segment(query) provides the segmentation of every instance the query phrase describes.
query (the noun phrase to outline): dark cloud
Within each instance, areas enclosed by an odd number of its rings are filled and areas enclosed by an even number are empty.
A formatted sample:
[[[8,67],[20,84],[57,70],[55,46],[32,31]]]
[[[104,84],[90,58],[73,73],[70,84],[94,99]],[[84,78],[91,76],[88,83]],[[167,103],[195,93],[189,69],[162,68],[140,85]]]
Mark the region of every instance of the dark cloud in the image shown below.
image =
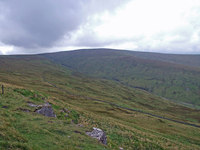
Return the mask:
[[[93,14],[106,10],[110,10],[114,9],[119,6],[126,1],[118,0],[58,0],[60,1],[52,0],[0,0],[0,41],[5,44],[23,48],[31,49],[36,48],[50,47],[63,38],[63,36],[69,36],[69,32],[70,33],[78,29],[80,25],[86,22],[88,17]]]

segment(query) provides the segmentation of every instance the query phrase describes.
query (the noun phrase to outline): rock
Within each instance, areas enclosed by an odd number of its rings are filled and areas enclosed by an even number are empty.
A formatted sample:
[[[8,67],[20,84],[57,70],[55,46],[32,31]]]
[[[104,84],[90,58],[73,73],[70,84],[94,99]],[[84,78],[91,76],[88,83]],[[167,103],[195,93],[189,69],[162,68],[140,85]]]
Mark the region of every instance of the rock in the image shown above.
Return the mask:
[[[107,143],[107,138],[105,132],[98,128],[93,127],[93,131],[91,132],[86,132],[86,134],[96,139],[101,142],[101,143],[106,145]]]
[[[9,107],[7,106],[3,106],[1,107],[7,109]]]
[[[121,147],[119,147],[119,150],[125,150]]]
[[[37,107],[39,106],[32,103],[28,103],[28,106],[33,107]]]
[[[43,104],[45,105],[40,105],[37,107],[39,108],[34,111],[45,116],[50,117],[56,117],[56,116],[50,104],[48,103]]]

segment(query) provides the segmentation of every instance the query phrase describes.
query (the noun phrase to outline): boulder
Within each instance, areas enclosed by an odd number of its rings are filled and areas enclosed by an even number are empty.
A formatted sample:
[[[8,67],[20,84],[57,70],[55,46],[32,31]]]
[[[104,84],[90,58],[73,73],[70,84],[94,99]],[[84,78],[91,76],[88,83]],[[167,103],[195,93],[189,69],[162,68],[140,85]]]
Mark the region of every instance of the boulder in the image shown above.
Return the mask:
[[[87,135],[91,136],[91,137],[96,139],[101,142],[101,143],[106,145],[107,143],[107,139],[106,135],[104,131],[98,128],[93,127],[93,131],[89,132],[86,132]]]
[[[50,117],[56,117],[56,116],[53,110],[51,105],[48,103],[43,104],[45,105],[41,105],[34,111],[45,116]]]

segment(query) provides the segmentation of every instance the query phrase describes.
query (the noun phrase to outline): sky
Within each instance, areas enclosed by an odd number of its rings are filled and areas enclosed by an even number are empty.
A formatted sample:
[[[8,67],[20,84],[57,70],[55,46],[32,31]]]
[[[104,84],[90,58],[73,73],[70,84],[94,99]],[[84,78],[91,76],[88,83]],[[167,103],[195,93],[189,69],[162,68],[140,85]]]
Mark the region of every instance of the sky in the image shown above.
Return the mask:
[[[0,0],[0,54],[31,54],[69,50],[88,48],[109,48],[153,52],[169,53],[190,54],[200,54],[200,0]]]

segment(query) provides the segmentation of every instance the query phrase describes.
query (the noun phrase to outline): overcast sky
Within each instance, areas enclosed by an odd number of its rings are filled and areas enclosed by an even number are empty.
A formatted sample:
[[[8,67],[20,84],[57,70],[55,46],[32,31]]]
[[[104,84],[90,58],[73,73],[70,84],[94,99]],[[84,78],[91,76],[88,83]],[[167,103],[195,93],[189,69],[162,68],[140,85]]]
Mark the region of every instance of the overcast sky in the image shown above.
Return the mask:
[[[144,51],[172,53],[185,53],[200,54],[200,0],[0,0],[0,54],[19,54],[38,53],[85,48],[111,48]]]

